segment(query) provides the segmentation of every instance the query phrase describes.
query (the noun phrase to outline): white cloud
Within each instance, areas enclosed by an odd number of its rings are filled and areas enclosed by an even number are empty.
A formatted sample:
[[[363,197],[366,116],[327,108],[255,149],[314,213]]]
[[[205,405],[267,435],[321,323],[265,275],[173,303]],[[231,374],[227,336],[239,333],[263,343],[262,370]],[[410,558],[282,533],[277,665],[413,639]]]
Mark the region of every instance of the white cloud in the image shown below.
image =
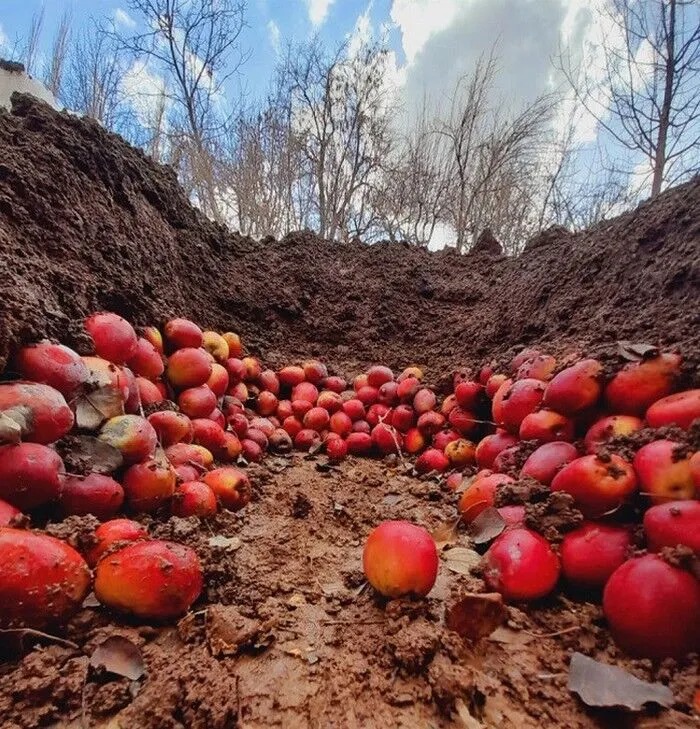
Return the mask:
[[[402,35],[402,48],[409,64],[413,63],[417,55],[423,48],[430,38],[451,25],[460,11],[470,4],[472,0],[414,0],[393,0],[390,12],[391,19],[399,29]]]
[[[121,8],[116,8],[114,11],[114,20],[116,24],[128,28],[132,29],[136,27],[136,22],[126,11]]]
[[[271,46],[277,55],[279,54],[281,49],[281,34],[280,30],[278,26],[274,20],[268,20],[267,26],[268,38]]]
[[[307,6],[309,18],[313,26],[316,27],[322,25],[329,11],[330,7],[336,0],[305,0]]]
[[[164,103],[165,82],[162,77],[152,72],[145,61],[135,61],[122,78],[122,91],[128,99],[140,123],[146,127],[152,126],[159,107]]]
[[[3,29],[2,25],[0,23],[0,49],[4,49],[8,44],[9,40]]]
[[[374,35],[370,16],[371,4],[366,9],[357,19],[353,31],[349,34],[348,55],[353,57],[364,47],[371,43]]]

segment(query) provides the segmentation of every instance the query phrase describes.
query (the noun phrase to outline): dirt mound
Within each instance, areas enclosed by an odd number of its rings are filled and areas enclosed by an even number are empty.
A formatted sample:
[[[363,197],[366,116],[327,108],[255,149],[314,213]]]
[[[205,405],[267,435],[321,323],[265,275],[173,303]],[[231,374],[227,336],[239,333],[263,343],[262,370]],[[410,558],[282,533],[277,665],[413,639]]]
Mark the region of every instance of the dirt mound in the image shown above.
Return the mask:
[[[362,587],[361,552],[366,535],[381,519],[404,518],[444,530],[456,518],[454,494],[432,479],[418,480],[386,462],[348,459],[338,469],[297,454],[253,466],[254,502],[240,514],[222,513],[210,521],[143,518],[153,536],[181,541],[196,549],[206,571],[206,589],[193,611],[177,627],[135,626],[87,603],[62,634],[73,645],[26,635],[24,652],[0,662],[2,726],[195,727],[508,727],[695,726],[691,706],[697,681],[697,655],[677,664],[626,659],[612,644],[598,605],[572,601],[561,592],[532,607],[507,609],[507,623],[490,637],[471,644],[445,628],[444,611],[463,593],[484,588],[478,573],[441,567],[438,582],[427,600],[382,602]],[[251,349],[273,365],[316,355],[347,375],[377,361],[397,367],[416,361],[435,378],[458,366],[505,358],[525,344],[539,344],[554,353],[576,350],[609,354],[619,338],[683,347],[694,380],[700,351],[700,314],[697,303],[700,280],[700,180],[678,188],[638,210],[578,236],[556,228],[530,242],[520,259],[501,257],[491,242],[475,255],[436,254],[399,245],[335,244],[305,232],[259,243],[210,223],[188,204],[171,170],[151,164],[143,154],[92,122],[57,112],[22,95],[11,112],[0,115],[0,370],[16,345],[48,335],[86,351],[80,325],[85,314],[104,307],[139,323],[158,323],[173,315],[189,316],[206,327],[237,330]],[[567,690],[568,660],[575,650],[672,687],[675,706],[659,715],[634,717],[586,710]],[[143,652],[147,674],[137,682],[88,671],[88,657],[105,636],[127,635]],[[46,530],[75,540],[92,525],[76,517]],[[562,519],[556,504],[541,503],[528,519]],[[469,544],[462,529],[451,546]]]
[[[171,170],[153,164],[140,152],[91,121],[56,112],[27,96],[15,96],[14,112],[0,114],[0,144],[4,151],[0,174],[0,259],[4,274],[0,282],[0,364],[17,341],[53,335],[79,348],[79,321],[87,312],[106,307],[138,323],[158,322],[173,314],[191,316],[207,327],[238,330],[252,349],[272,363],[319,354],[342,371],[380,360],[393,367],[418,362],[433,373],[503,355],[527,343],[547,345],[553,353],[572,348],[608,348],[616,339],[637,338],[667,345],[682,344],[689,353],[700,350],[700,314],[696,303],[700,274],[700,181],[670,191],[654,202],[582,234],[570,235],[558,228],[530,243],[522,257],[511,259],[487,253],[459,256],[450,251],[432,253],[396,244],[330,243],[308,233],[294,233],[279,241],[256,242],[212,224],[188,204]]]

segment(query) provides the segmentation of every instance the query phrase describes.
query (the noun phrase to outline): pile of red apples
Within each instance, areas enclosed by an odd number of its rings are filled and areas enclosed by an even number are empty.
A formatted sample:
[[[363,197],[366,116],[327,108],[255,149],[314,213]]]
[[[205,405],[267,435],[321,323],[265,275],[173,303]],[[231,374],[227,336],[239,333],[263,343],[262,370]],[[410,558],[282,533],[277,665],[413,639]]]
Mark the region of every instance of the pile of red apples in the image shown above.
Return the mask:
[[[272,371],[244,352],[237,334],[204,331],[186,318],[139,330],[114,313],[95,313],[83,323],[94,344],[94,354],[83,357],[62,344],[41,341],[18,350],[0,386],[0,627],[40,628],[64,622],[79,608],[90,588],[106,608],[146,620],[173,619],[185,613],[200,594],[204,580],[196,553],[183,545],[152,539],[134,516],[143,513],[207,519],[220,509],[239,510],[250,502],[251,488],[246,466],[269,453],[322,452],[335,464],[349,456],[377,456],[412,462],[417,475],[439,478],[452,491],[462,522],[470,524],[494,508],[504,526],[483,555],[482,573],[487,586],[514,602],[538,600],[561,588],[602,596],[603,609],[616,642],[628,653],[652,658],[679,657],[700,649],[700,585],[696,571],[700,548],[700,453],[693,445],[700,417],[700,389],[679,390],[682,362],[679,354],[632,347],[632,361],[610,373],[595,359],[559,360],[534,350],[523,350],[503,373],[485,365],[476,379],[458,371],[448,394],[428,386],[419,367],[409,367],[399,374],[377,364],[348,382],[314,359]],[[434,540],[420,525],[387,521],[369,535],[364,554],[365,573],[372,586],[385,597],[427,596],[434,583],[440,561]],[[527,479],[565,495],[584,520],[552,544],[533,528],[526,503],[506,503],[515,483]],[[66,543],[28,528],[29,522],[88,514],[100,519],[91,547],[81,554]],[[66,467],[72,449],[79,451],[86,466],[78,473]]]

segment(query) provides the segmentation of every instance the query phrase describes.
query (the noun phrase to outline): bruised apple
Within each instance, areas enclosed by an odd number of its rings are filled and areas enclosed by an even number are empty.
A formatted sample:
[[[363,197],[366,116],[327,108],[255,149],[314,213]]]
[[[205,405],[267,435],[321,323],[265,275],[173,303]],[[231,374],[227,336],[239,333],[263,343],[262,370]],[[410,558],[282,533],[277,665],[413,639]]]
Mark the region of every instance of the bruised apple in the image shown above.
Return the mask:
[[[628,415],[614,415],[605,417],[595,422],[588,430],[585,437],[584,442],[588,453],[595,453],[598,447],[617,437],[627,436],[641,429],[644,425],[642,420],[634,416]]]
[[[216,496],[210,487],[206,484],[200,481],[193,481],[180,484],[177,488],[172,500],[172,510],[174,515],[181,517],[186,517],[195,516],[203,518],[213,516],[217,511],[217,507]]]
[[[682,500],[659,504],[648,509],[644,516],[643,523],[649,550],[657,552],[666,547],[675,547],[681,544],[691,549],[700,556],[700,500]]]
[[[669,501],[694,498],[696,494],[696,488],[691,468],[691,454],[686,448],[675,442],[666,439],[651,442],[641,448],[636,454],[633,462],[640,484],[640,489],[645,495],[649,496],[653,504],[660,504]]]
[[[47,446],[35,443],[22,443],[15,445],[0,446],[0,498],[21,510],[30,510],[56,500],[60,495],[62,487],[64,467],[61,459],[57,453]]]
[[[42,628],[50,625],[63,623],[79,609],[89,589],[91,577],[89,568],[80,554],[67,544],[51,536],[8,527],[1,527],[0,535],[0,628]]]
[[[93,544],[86,554],[87,563],[92,567],[115,545],[139,540],[148,539],[148,530],[138,522],[124,518],[119,518],[104,522],[95,531]]]
[[[514,479],[504,474],[486,472],[482,475],[478,474],[462,494],[458,504],[458,510],[464,522],[471,522],[489,506],[493,506],[497,489],[503,484],[513,483]]]
[[[602,365],[597,360],[585,359],[561,371],[547,384],[543,402],[545,406],[564,415],[572,415],[583,411],[595,405],[600,397],[602,390],[601,382],[603,371]]]
[[[174,494],[176,482],[176,474],[173,467],[164,459],[151,459],[146,461],[132,465],[125,473],[123,479],[123,486],[128,504],[134,511],[152,513],[165,503],[167,503]]]
[[[659,428],[668,425],[675,425],[687,430],[694,421],[700,419],[700,388],[676,393],[657,401],[650,406],[646,413],[646,420],[651,427]]]
[[[94,313],[85,320],[85,329],[93,339],[96,355],[116,364],[122,364],[132,357],[137,347],[137,335],[132,325],[124,319],[116,314],[108,312]]]
[[[17,381],[0,383],[0,413],[13,435],[4,437],[0,434],[0,442],[7,440],[17,441],[22,440],[45,444],[51,443],[61,438],[71,430],[74,422],[74,415],[62,394],[57,390],[47,385],[32,382]]]
[[[96,568],[94,589],[96,598],[104,605],[113,610],[143,619],[158,620],[169,620],[183,615],[197,598],[203,588],[203,576],[198,557],[193,550],[183,545],[159,540],[150,540],[133,543],[108,555],[99,561]]]
[[[136,415],[122,415],[110,419],[103,426],[98,436],[100,440],[120,451],[125,463],[129,464],[138,463],[153,454],[157,444],[157,434],[150,422],[144,418]]]
[[[577,459],[579,455],[577,450],[571,443],[554,441],[540,446],[526,459],[521,471],[521,476],[528,476],[546,485],[550,485],[556,474],[567,464]]]
[[[57,390],[64,396],[70,396],[88,379],[89,371],[85,364],[77,353],[65,346],[46,341],[24,347],[18,351],[15,364],[20,375],[23,379],[47,385]]]
[[[249,503],[252,494],[249,478],[242,470],[234,467],[222,467],[206,473],[202,478],[205,484],[209,486],[224,507],[232,511],[238,511]]]
[[[436,580],[438,568],[438,556],[435,543],[431,535],[423,528],[406,521],[386,521],[373,530],[366,541],[363,553],[363,566],[366,577],[372,587],[385,597],[396,598],[409,595],[426,596],[432,588]]]
[[[628,364],[613,377],[605,389],[605,398],[611,411],[621,414],[642,416],[652,403],[671,394],[675,383],[680,374],[681,357],[673,353],[665,353],[656,357]]]

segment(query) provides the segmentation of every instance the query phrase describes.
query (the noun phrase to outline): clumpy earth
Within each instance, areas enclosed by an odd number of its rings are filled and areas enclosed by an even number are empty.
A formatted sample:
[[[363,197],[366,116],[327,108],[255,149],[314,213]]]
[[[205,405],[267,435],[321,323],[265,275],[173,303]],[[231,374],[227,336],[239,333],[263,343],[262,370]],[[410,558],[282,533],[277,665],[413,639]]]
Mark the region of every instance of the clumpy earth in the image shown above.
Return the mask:
[[[465,594],[483,590],[478,567],[449,559],[450,549],[474,546],[464,529],[455,526],[456,498],[441,481],[414,478],[401,462],[351,458],[331,469],[322,457],[296,455],[250,467],[255,500],[238,515],[223,511],[212,520],[143,517],[152,535],[193,546],[204,564],[206,588],[190,613],[176,625],[140,625],[113,616],[90,600],[66,628],[47,636],[4,636],[0,658],[1,727],[217,728],[232,727],[562,727],[698,727],[692,706],[700,669],[697,656],[659,664],[626,658],[612,644],[598,603],[561,591],[537,605],[505,608],[504,622],[490,635],[472,641],[447,628],[445,618]],[[96,308],[113,310],[140,324],[159,324],[172,315],[189,316],[205,327],[238,331],[251,351],[273,365],[319,356],[336,372],[351,376],[369,364],[422,365],[434,384],[459,368],[506,361],[516,349],[535,344],[557,356],[585,352],[617,366],[615,341],[624,339],[681,348],[686,359],[686,384],[697,385],[700,356],[700,180],[677,188],[634,211],[576,236],[557,229],[528,243],[522,257],[511,259],[485,252],[463,257],[388,244],[330,243],[304,232],[260,243],[213,225],[188,204],[173,174],[92,122],[56,112],[28,97],[16,97],[13,112],[0,114],[0,370],[18,345],[48,335],[86,352],[81,319]],[[440,533],[443,548],[438,582],[426,600],[382,601],[364,583],[360,556],[365,538],[377,522],[391,518],[410,519]],[[637,713],[586,708],[567,688],[569,659],[576,651],[671,687],[674,707]],[[88,666],[94,647],[114,634],[130,639],[142,652],[146,673],[134,682]],[[528,525],[555,533],[576,523],[576,514],[525,484],[513,490],[510,501],[528,500]],[[91,518],[73,518],[44,528],[80,546],[95,525]]]

